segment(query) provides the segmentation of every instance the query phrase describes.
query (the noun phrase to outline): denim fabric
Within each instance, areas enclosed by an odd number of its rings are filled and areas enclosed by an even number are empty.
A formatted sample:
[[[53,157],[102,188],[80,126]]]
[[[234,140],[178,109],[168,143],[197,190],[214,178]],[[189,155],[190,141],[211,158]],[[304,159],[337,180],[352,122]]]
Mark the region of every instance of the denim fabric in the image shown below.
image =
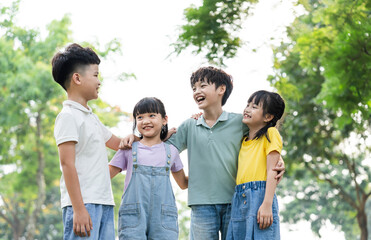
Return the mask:
[[[135,141],[133,145],[133,170],[132,177],[122,199],[119,211],[119,239],[141,240],[145,239],[158,240],[178,240],[178,219],[177,208],[175,203],[175,199],[171,185],[169,176],[170,168],[170,154],[169,145],[165,144],[167,156],[164,160],[167,163],[165,167],[156,167],[139,165],[137,157],[137,145]]]
[[[62,209],[64,230],[64,235],[63,240],[71,240],[86,239],[97,240],[102,239],[113,240],[115,239],[114,222],[114,213],[112,205],[90,204],[84,204],[92,220],[93,228],[91,231],[91,236],[82,238],[74,234],[73,229],[73,210],[72,206],[67,206]]]
[[[218,204],[214,205],[197,205],[191,206],[191,217],[190,240],[219,240],[219,230],[223,240],[225,240],[230,219],[231,213],[231,204]]]
[[[269,227],[265,229],[260,229],[257,220],[257,213],[264,199],[266,186],[266,181],[255,181],[237,185],[235,191],[232,202],[231,219],[228,230],[227,239],[232,240],[280,240],[280,226],[278,212],[279,210],[276,195],[274,195],[272,207],[273,219],[273,224]]]

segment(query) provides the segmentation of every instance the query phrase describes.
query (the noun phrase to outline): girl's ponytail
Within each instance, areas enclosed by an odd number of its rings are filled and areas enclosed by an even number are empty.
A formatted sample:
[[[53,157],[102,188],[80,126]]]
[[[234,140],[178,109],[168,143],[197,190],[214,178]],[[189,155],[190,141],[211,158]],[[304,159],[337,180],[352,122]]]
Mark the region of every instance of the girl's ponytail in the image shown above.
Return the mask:
[[[257,139],[264,135],[265,135],[268,141],[270,142],[269,136],[268,133],[268,129],[271,127],[275,127],[278,119],[277,120],[275,116],[271,121],[266,124],[266,126],[265,126],[258,131],[255,136],[254,139]]]
[[[163,142],[166,138],[168,133],[168,124],[164,125],[163,124],[160,135],[160,138]]]

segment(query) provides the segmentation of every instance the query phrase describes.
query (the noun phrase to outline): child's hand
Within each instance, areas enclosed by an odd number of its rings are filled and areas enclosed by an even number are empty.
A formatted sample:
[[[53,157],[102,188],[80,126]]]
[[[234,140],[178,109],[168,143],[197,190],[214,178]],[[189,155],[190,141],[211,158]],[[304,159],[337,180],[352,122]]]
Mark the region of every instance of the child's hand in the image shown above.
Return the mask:
[[[91,233],[90,232],[93,228],[93,226],[91,218],[88,212],[85,207],[83,208],[82,208],[78,211],[74,211],[73,216],[73,230],[76,235],[82,237],[90,237]]]
[[[126,137],[121,139],[119,146],[119,150],[120,149],[124,150],[131,149],[132,145],[132,144],[134,141],[134,136],[135,135],[131,134],[127,136]]]
[[[174,128],[169,129],[168,132],[168,133],[165,139],[163,140],[165,141],[169,139],[173,134],[177,132],[177,129],[173,127]]]
[[[197,120],[201,117],[203,113],[201,112],[199,113],[194,114],[190,117],[192,118],[196,120]]]
[[[273,222],[272,205],[273,204],[268,204],[264,202],[263,202],[258,211],[257,218],[257,223],[259,224],[259,228],[262,229],[263,229],[267,228],[271,226]]]
[[[280,158],[276,165],[272,170],[277,172],[278,173],[276,177],[275,175],[275,179],[277,180],[277,186],[278,184],[282,179],[283,175],[285,172],[285,164],[281,156]]]

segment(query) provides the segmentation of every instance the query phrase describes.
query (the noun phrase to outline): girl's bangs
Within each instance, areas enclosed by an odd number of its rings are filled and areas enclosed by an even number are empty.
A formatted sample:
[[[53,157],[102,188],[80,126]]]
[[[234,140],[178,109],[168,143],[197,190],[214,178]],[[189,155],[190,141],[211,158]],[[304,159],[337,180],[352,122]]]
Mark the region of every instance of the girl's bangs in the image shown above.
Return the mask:
[[[254,104],[259,105],[264,98],[265,93],[261,92],[254,92],[256,93],[252,94],[248,100],[248,104],[249,103],[253,102]]]
[[[140,114],[149,113],[160,113],[160,107],[158,103],[158,102],[153,99],[144,99],[144,100],[139,102],[136,106],[133,112],[133,115],[136,116]]]

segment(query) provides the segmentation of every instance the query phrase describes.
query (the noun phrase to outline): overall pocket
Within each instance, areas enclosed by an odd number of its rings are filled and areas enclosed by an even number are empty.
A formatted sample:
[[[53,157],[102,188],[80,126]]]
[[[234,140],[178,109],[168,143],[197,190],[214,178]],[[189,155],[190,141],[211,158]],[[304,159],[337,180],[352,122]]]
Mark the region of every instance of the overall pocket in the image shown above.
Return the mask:
[[[140,203],[132,203],[128,204],[121,204],[119,210],[119,229],[128,228],[133,228],[138,226],[140,222],[140,211],[141,213],[140,207]]]
[[[174,206],[162,204],[161,209],[161,223],[164,228],[170,230],[177,232],[178,232],[178,215],[176,206]]]

